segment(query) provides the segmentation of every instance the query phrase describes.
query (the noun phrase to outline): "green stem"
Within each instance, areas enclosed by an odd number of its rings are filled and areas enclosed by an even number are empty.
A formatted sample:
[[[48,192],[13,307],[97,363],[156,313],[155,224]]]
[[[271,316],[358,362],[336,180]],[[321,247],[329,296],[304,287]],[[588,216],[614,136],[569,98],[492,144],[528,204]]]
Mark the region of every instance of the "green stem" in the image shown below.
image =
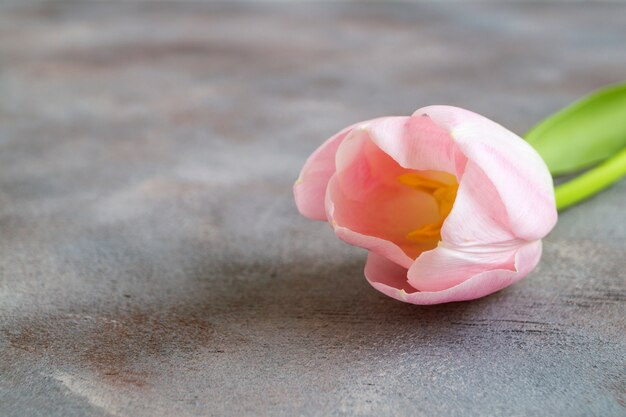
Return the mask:
[[[579,176],[555,188],[556,205],[558,210],[562,210],[581,201],[593,195],[606,188],[626,175],[626,147],[613,156],[609,158],[599,165]]]

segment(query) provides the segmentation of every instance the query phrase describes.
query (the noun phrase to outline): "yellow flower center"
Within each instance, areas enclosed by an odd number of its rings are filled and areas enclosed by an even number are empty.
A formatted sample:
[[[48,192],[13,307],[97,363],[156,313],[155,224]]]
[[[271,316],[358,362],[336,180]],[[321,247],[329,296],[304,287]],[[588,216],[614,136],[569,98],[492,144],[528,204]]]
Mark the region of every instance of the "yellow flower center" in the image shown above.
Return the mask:
[[[399,176],[398,180],[401,184],[431,195],[437,203],[439,212],[439,220],[433,223],[428,224],[410,232],[405,236],[409,241],[423,243],[435,240],[441,240],[441,228],[446,218],[449,214],[455,200],[458,188],[458,183],[453,175],[446,173],[438,172],[438,179],[427,177],[418,173],[406,173]]]

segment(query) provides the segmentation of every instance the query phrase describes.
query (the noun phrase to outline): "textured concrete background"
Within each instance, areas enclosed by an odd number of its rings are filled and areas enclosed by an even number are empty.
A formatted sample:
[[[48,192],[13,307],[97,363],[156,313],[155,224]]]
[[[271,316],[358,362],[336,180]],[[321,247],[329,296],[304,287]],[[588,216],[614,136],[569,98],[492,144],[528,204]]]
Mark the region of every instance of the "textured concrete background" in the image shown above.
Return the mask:
[[[407,306],[375,292],[362,277],[365,252],[340,243],[326,225],[299,218],[292,201],[291,186],[306,156],[325,138],[349,123],[381,115],[408,114],[424,104],[447,103],[474,109],[521,133],[537,121],[586,92],[626,77],[626,6],[617,4],[481,5],[214,5],[198,3],[60,2],[3,4],[0,14],[0,416],[430,416],[626,416],[625,301],[626,181],[564,214],[544,245],[544,256],[538,269],[515,286],[478,301],[429,307]]]

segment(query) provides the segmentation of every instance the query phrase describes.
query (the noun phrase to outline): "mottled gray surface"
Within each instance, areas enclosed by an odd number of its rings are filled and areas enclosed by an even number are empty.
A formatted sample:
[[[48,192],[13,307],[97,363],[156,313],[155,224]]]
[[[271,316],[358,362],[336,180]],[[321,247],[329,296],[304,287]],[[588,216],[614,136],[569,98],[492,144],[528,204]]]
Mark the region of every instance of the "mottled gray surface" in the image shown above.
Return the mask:
[[[546,239],[541,265],[523,281],[492,296],[472,302],[425,307],[402,304],[377,293],[363,279],[364,252],[340,243],[326,225],[301,219],[292,203],[291,186],[306,156],[326,137],[352,122],[386,114],[408,114],[420,106],[437,103],[461,105],[485,114],[520,133],[543,117],[590,90],[625,78],[626,6],[617,4],[491,5],[249,5],[235,6],[195,3],[3,3],[0,18],[0,413],[4,416],[540,416],[626,416],[625,302],[626,181],[562,215],[554,232]]]

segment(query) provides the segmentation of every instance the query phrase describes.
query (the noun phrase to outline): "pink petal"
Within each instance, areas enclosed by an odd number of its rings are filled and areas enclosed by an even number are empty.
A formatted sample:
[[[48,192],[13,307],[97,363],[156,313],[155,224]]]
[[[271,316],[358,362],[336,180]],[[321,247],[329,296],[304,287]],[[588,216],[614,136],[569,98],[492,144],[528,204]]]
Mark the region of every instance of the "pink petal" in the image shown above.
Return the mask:
[[[374,143],[403,167],[416,170],[435,170],[447,172],[456,175],[458,179],[462,173],[466,158],[459,152],[448,132],[435,124],[429,117],[387,117],[373,120],[366,124],[362,125],[359,129],[366,132]]]
[[[372,286],[386,295],[401,301],[414,304],[425,305],[476,299],[498,291],[518,281],[528,274],[537,264],[541,255],[541,241],[535,241],[526,244],[518,249],[515,254],[513,270],[505,269],[497,269],[479,273],[457,285],[440,291],[422,292],[416,291],[412,293],[406,283],[407,270],[374,253],[369,254],[365,270],[365,276]]]
[[[333,197],[340,198],[341,191],[335,174],[329,182],[326,197],[326,205],[327,217],[337,236],[344,241],[349,244],[367,249],[380,255],[394,262],[407,268],[412,264],[413,260],[398,246],[389,240],[370,235],[362,234],[340,224],[336,219],[335,206]]]
[[[447,106],[429,106],[415,111],[414,116],[428,115],[437,125],[446,130],[464,155],[481,169],[494,185],[504,205],[512,232],[518,237],[530,241],[542,238],[554,227],[557,218],[552,179],[544,162],[534,149],[522,139],[500,125],[482,116],[463,109]]]
[[[324,204],[326,189],[328,182],[335,171],[335,155],[338,148],[341,143],[356,125],[352,125],[342,130],[334,135],[321,145],[314,153],[310,155],[302,169],[298,179],[295,183],[293,189],[296,205],[300,213],[306,217],[315,220],[326,220],[326,216]]]
[[[505,242],[509,242],[517,238],[512,231],[509,222],[507,211],[497,190],[491,181],[480,168],[473,161],[469,161],[465,167],[465,171],[459,185],[452,210],[444,222],[441,232],[443,241],[448,245],[457,247],[472,246]]]
[[[513,270],[516,251],[525,241],[514,241],[510,243],[461,247],[447,247],[443,242],[436,248],[430,251],[424,252],[418,257],[408,271],[408,279],[411,286],[420,291],[438,291],[453,287],[482,272],[493,270]]]

